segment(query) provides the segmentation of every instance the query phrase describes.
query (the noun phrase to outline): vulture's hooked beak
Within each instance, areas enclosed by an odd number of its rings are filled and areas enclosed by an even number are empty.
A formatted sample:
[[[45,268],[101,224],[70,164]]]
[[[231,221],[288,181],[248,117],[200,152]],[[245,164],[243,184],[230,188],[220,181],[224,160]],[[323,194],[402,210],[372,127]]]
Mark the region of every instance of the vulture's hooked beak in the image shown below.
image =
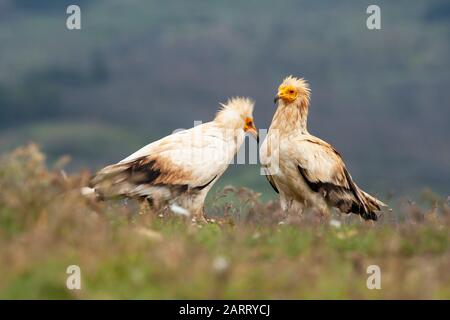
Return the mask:
[[[258,144],[259,144],[259,136],[258,131],[256,127],[253,123],[246,125],[245,124],[244,130],[245,132],[250,134],[254,137]]]
[[[249,133],[255,138],[258,144],[259,144],[259,135],[257,130],[256,127],[252,126],[254,127],[250,127],[247,131]]]
[[[274,100],[274,104],[278,104],[277,103],[280,98],[280,96],[276,95],[278,96],[275,96]]]

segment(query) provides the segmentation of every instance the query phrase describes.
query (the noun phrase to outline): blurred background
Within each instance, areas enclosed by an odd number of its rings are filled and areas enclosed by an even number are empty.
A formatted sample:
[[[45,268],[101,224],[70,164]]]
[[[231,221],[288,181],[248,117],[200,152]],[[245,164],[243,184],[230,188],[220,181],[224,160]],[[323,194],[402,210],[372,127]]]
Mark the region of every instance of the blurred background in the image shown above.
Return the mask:
[[[48,156],[49,165],[66,153],[72,157],[68,172],[86,168],[93,170],[122,159],[142,146],[179,128],[190,128],[195,120],[210,121],[221,103],[233,95],[248,95],[256,100],[255,118],[258,128],[268,128],[274,112],[273,97],[280,82],[287,74],[304,77],[311,83],[312,95],[309,123],[310,132],[333,144],[342,153],[353,176],[360,186],[383,197],[389,194],[412,195],[426,188],[448,196],[450,184],[450,2],[446,0],[418,1],[335,1],[331,0],[299,1],[289,0],[207,1],[195,0],[170,2],[142,0],[0,0],[0,154],[31,141],[39,144]],[[249,187],[263,193],[265,200],[275,195],[256,165],[233,165],[216,188],[228,183]],[[66,9],[69,4],[78,4],[81,8],[82,30],[66,29]],[[381,6],[382,30],[368,31],[366,9],[371,3]]]

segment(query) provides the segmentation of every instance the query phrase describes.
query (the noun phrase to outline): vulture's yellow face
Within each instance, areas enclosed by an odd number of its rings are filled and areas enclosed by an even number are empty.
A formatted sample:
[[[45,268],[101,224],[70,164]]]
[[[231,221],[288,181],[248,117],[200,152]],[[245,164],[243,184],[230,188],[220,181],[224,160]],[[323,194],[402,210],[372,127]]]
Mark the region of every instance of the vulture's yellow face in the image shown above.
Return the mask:
[[[302,78],[298,78],[291,76],[287,76],[283,81],[279,87],[274,102],[277,103],[280,99],[285,105],[296,104],[303,104],[309,102],[310,95],[310,91],[308,83]]]
[[[278,89],[277,97],[275,98],[276,100],[281,99],[287,104],[294,102],[298,97],[299,93],[298,89],[295,87],[291,85],[281,85]]]
[[[258,134],[257,129],[254,122],[253,118],[249,117],[246,117],[245,120],[244,128],[243,129],[244,131],[249,133],[254,136],[255,139],[258,140]]]

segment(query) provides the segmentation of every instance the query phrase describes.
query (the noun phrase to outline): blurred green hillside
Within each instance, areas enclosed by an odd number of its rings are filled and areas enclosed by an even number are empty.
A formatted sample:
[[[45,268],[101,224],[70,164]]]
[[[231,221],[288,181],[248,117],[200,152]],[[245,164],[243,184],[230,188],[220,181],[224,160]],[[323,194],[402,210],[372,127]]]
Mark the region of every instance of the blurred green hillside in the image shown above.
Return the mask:
[[[194,120],[210,121],[219,105],[231,95],[249,95],[256,99],[256,125],[267,129],[274,111],[272,100],[276,88],[284,76],[291,74],[308,78],[312,87],[312,101],[309,124],[311,132],[334,144],[344,156],[352,174],[362,187],[379,194],[415,192],[427,186],[447,195],[450,185],[450,89],[450,3],[444,0],[422,1],[377,1],[382,13],[382,30],[372,32],[366,28],[366,8],[373,1],[267,1],[180,1],[172,2],[133,0],[60,1],[0,0],[0,153],[32,140],[39,143],[52,160],[66,153],[72,157],[72,169],[87,167],[93,169],[121,159],[141,146],[178,128],[192,127]],[[269,195],[273,194],[263,177],[258,175],[258,166],[232,166],[222,182],[247,186]],[[65,26],[67,4],[78,3],[82,10],[82,31],[68,31]]]

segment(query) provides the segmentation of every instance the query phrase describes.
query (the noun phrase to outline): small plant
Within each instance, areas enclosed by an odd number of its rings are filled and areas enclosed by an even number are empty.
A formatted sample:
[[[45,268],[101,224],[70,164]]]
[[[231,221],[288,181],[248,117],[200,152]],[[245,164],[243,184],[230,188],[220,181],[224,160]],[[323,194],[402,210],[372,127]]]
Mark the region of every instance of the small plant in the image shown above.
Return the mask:
[[[0,157],[0,289],[0,298],[56,298],[60,299],[119,298],[179,299],[216,298],[289,298],[293,299],[310,298],[387,298],[450,298],[450,277],[447,271],[450,260],[450,208],[449,201],[427,191],[419,203],[393,198],[394,211],[375,224],[364,222],[356,216],[335,213],[330,217],[322,217],[315,212],[307,212],[302,216],[288,216],[281,209],[278,202],[262,203],[259,194],[244,188],[229,186],[210,197],[206,210],[210,219],[208,224],[191,223],[190,219],[173,215],[138,214],[139,208],[130,201],[95,202],[82,196],[79,191],[89,181],[89,171],[67,174],[62,170],[66,157],[49,169],[45,163],[45,156],[36,145],[30,144]],[[379,265],[382,275],[382,290],[368,290],[366,268],[371,265]],[[69,290],[66,286],[67,266],[80,266],[81,290]]]

